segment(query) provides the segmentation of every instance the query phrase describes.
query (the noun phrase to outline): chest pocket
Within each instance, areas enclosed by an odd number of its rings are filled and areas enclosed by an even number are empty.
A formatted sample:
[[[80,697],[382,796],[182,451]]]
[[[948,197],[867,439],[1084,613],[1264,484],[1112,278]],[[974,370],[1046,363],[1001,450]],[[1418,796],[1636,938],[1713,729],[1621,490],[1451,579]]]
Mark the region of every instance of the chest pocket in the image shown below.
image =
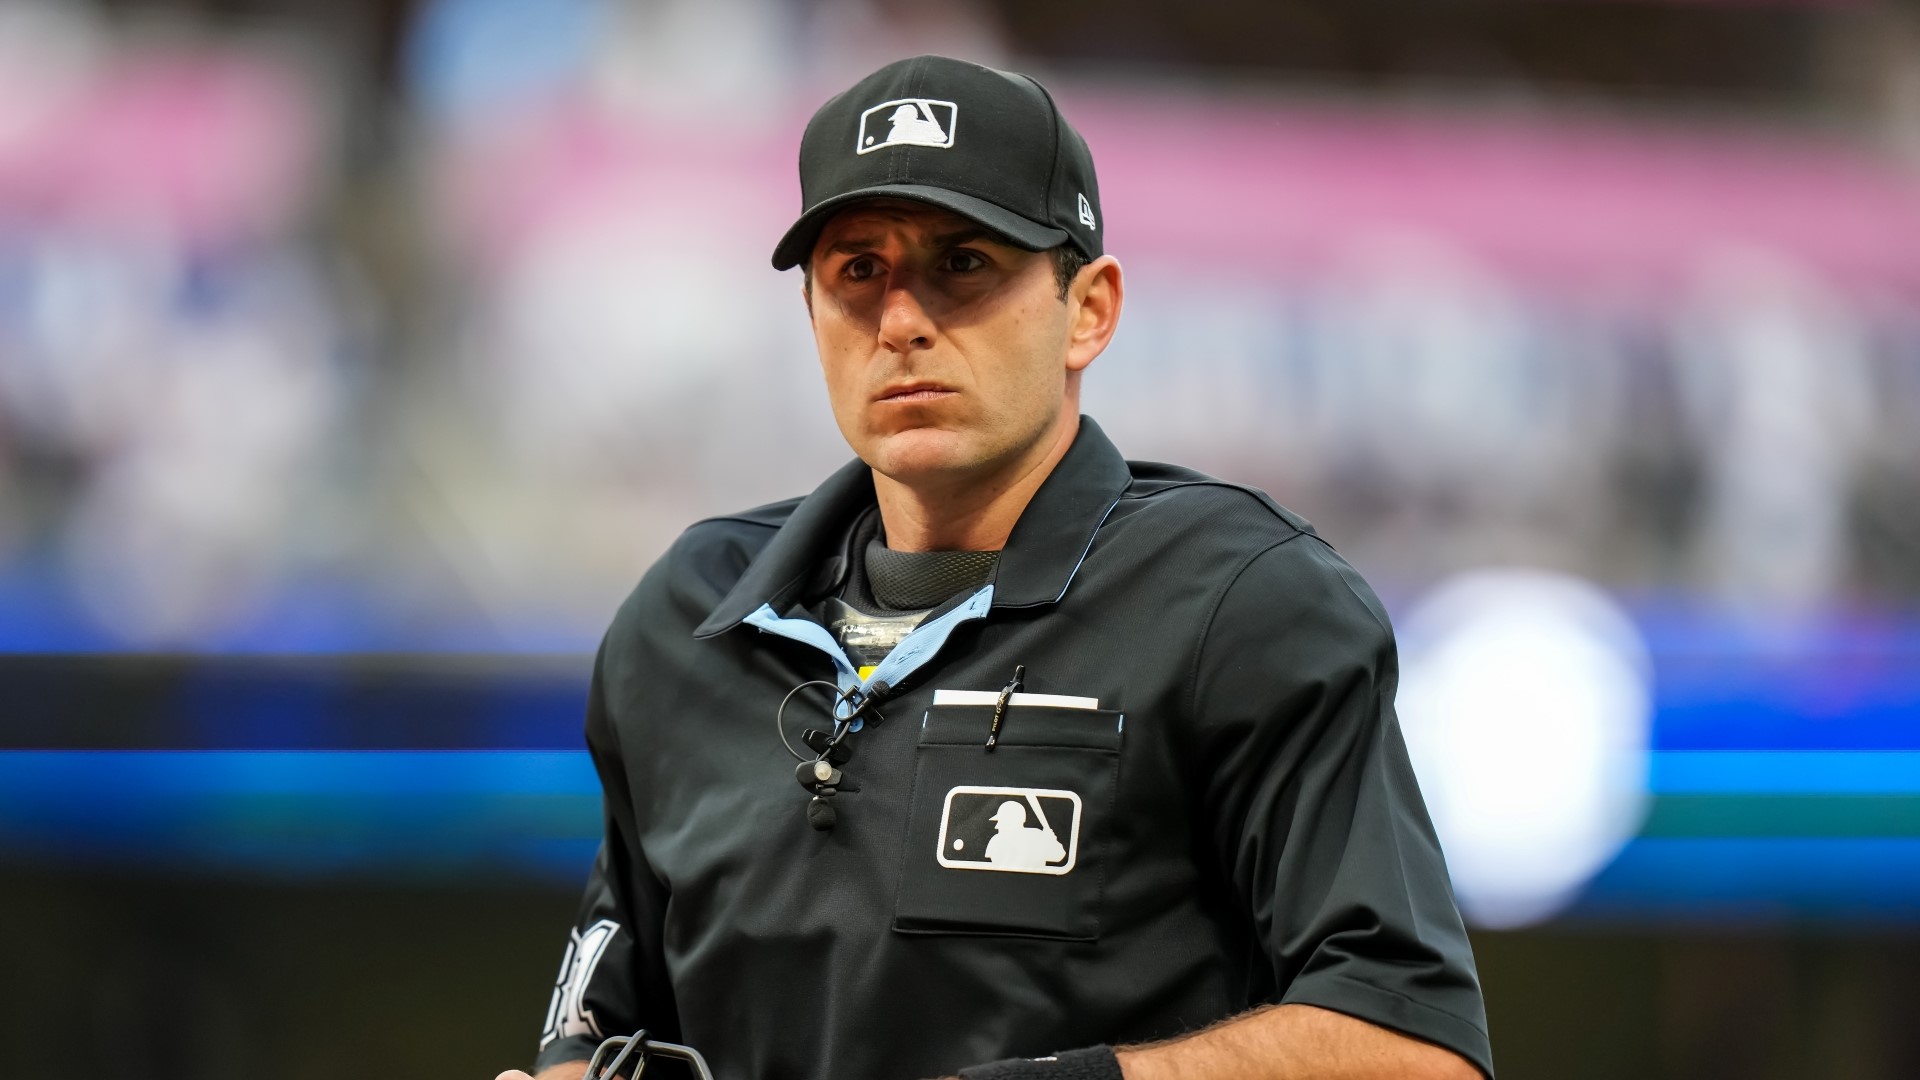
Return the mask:
[[[983,748],[993,715],[992,706],[938,705],[926,712],[916,753],[909,819],[893,928],[906,933],[1010,935],[1085,940],[1098,938],[1124,721],[1117,711],[1039,706],[1013,706],[1006,709],[996,749]]]

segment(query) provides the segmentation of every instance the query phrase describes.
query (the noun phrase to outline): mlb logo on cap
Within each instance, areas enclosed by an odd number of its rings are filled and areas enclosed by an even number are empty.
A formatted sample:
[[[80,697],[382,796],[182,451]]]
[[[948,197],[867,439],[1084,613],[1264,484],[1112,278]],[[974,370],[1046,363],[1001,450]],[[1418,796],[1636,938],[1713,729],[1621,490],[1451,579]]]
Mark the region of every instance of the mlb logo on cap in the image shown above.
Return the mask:
[[[916,98],[887,101],[867,109],[861,114],[856,153],[865,154],[891,146],[908,145],[949,149],[953,144],[957,106],[954,102]]]
[[[1042,86],[1028,77],[945,57],[920,56],[886,65],[819,107],[808,125],[798,154],[802,212],[775,247],[771,264],[781,270],[806,263],[825,223],[844,208],[866,199],[905,199],[938,207],[977,223],[1008,244],[1036,253],[1069,243],[1091,260],[1102,257],[1104,227],[1091,153]],[[958,131],[961,104],[968,114],[966,139]]]

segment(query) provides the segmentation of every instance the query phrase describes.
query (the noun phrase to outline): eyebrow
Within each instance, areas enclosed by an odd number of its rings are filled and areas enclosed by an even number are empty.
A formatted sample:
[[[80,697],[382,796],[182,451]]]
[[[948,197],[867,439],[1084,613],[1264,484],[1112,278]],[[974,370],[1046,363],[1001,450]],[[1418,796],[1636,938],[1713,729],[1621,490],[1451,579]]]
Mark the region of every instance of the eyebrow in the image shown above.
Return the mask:
[[[932,237],[932,247],[943,248],[984,240],[997,243],[1001,242],[996,236],[983,227],[974,226],[944,233],[936,234]]]
[[[983,240],[1004,245],[1003,241],[984,227],[974,226],[931,235],[929,246],[938,249],[942,249]],[[827,255],[868,253],[880,247],[880,239],[877,235],[858,234],[835,241],[822,253]]]

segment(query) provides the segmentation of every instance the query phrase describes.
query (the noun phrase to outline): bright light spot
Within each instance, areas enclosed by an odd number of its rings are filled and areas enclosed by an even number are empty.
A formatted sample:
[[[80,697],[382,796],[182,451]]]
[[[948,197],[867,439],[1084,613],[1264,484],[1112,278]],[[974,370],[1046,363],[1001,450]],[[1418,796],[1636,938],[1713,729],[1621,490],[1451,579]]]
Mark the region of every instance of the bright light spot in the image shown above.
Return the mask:
[[[1645,815],[1652,697],[1646,648],[1628,617],[1596,587],[1572,577],[1537,571],[1499,570],[1470,573],[1444,583],[1415,608],[1401,629],[1403,679],[1397,702],[1409,749],[1446,855],[1460,905],[1471,922],[1488,927],[1512,927],[1540,921],[1562,909],[1635,833]]]

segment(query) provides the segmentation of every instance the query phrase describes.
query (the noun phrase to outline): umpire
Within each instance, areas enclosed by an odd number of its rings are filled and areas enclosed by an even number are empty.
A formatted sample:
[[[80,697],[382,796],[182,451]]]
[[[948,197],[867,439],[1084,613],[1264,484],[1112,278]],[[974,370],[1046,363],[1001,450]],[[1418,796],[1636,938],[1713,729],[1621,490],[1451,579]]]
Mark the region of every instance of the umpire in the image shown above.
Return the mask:
[[[722,1080],[984,1080],[1491,1076],[1491,1052],[1470,948],[1392,711],[1397,668],[1392,634],[1373,592],[1308,525],[1260,492],[1174,466],[1126,461],[1078,406],[1082,375],[1116,333],[1124,294],[1121,265],[1103,252],[1101,206],[1089,148],[1033,79],[931,55],[887,65],[819,109],[799,153],[804,212],[773,251],[777,270],[796,266],[836,422],[858,457],[806,497],[694,524],[646,575],[614,619],[597,658],[585,733],[605,794],[605,835],[554,990],[537,1059],[541,1079],[577,1077],[600,1039],[637,1030],[701,1049]],[[1165,357],[1167,378],[1206,378],[1182,357]]]

